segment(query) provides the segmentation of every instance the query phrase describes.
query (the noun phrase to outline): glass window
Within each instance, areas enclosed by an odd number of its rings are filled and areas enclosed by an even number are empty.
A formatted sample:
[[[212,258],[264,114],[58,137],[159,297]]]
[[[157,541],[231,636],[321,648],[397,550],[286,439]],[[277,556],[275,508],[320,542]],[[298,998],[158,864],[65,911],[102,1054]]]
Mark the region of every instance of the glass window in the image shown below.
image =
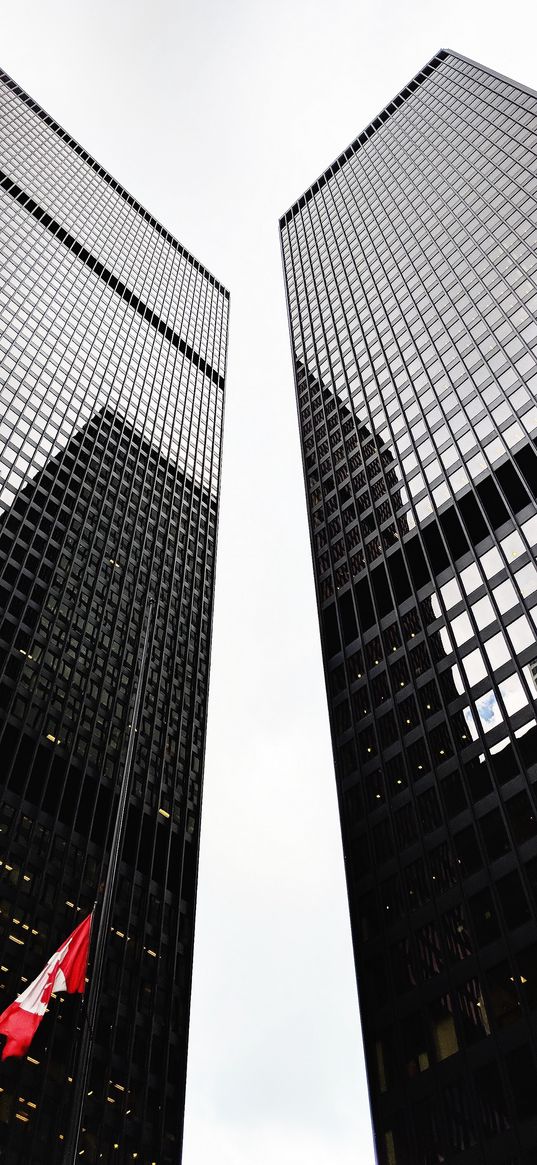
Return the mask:
[[[510,850],[510,845],[506,829],[499,809],[496,809],[482,817],[479,823],[487,854],[490,861],[494,861]]]
[[[501,613],[504,613],[511,609],[519,601],[513,584],[509,579],[493,589],[493,595]]]
[[[474,977],[461,986],[457,991],[459,1006],[460,1020],[465,1045],[473,1044],[491,1033],[484,999],[478,977]]]
[[[522,539],[518,531],[514,531],[504,538],[500,544],[507,559],[512,560],[524,553],[525,547]]]
[[[487,462],[483,454],[479,453],[468,461],[468,471],[471,477],[474,477],[478,475],[487,468]]]
[[[516,422],[503,431],[502,435],[508,446],[512,448],[521,440],[523,439],[525,435],[519,423]]]
[[[475,431],[479,439],[483,441],[488,435],[494,431],[494,426],[490,417],[485,417],[475,425]]]
[[[460,645],[464,643],[473,636],[473,629],[468,614],[464,612],[451,621],[451,627],[456,644]]]
[[[459,460],[459,451],[456,445],[450,445],[441,455],[441,459],[446,469],[449,469],[455,462]]]
[[[472,605],[472,612],[480,631],[493,622],[496,617],[490,598],[485,595],[482,599]]]
[[[470,565],[461,572],[460,579],[462,585],[466,593],[470,594],[481,586],[483,581],[475,562]]]
[[[461,467],[452,474],[450,476],[450,483],[454,492],[461,490],[468,482],[468,476],[465,470]]]
[[[537,515],[522,524],[521,528],[523,533],[527,540],[530,546],[537,545]]]
[[[436,505],[440,507],[444,502],[450,498],[450,494],[449,489],[446,483],[443,482],[433,490],[433,497]]]
[[[517,954],[517,959],[519,974],[519,980],[521,987],[521,992],[526,1001],[528,1007],[531,1011],[537,1007],[537,948],[533,945]]]
[[[514,674],[500,684],[500,692],[504,701],[507,713],[510,716],[525,706],[528,702],[526,694],[518,675]]]
[[[463,875],[469,875],[482,866],[482,857],[473,826],[469,826],[454,836],[454,845],[457,856],[457,861],[460,866]]]
[[[459,1046],[453,1012],[453,1003],[450,995],[444,995],[430,1005],[430,1017],[437,1061],[441,1061],[448,1058],[458,1052]]]
[[[528,433],[532,434],[537,427],[537,408],[535,407],[528,409],[521,419],[524,426]]]
[[[510,639],[516,652],[521,652],[531,644],[535,643],[535,633],[528,620],[525,616],[522,616],[510,624],[507,630]]]
[[[505,446],[500,438],[496,438],[485,447],[485,455],[490,463],[492,465],[504,455],[505,451]]]
[[[511,659],[511,653],[503,634],[500,632],[485,642],[485,647],[493,670],[497,669]]]
[[[480,1118],[486,1136],[496,1138],[499,1133],[510,1127],[510,1122],[503,1087],[497,1065],[494,1061],[478,1069],[474,1074],[474,1079],[477,1092]],[[515,1157],[505,1161],[505,1165],[517,1165]]]
[[[433,508],[432,503],[429,497],[425,497],[416,504],[416,512],[418,519],[422,520],[433,512]]]
[[[535,1112],[535,1096],[537,1092],[537,1073],[534,1060],[529,1046],[526,1045],[509,1053],[506,1057],[507,1068],[510,1079],[517,1114],[521,1119],[532,1117]],[[511,1022],[517,1018],[514,999],[516,989],[513,985],[509,992],[511,999]]]
[[[474,685],[484,679],[488,672],[482,655],[480,649],[476,649],[464,658],[463,663],[466,674],[470,685]]]
[[[505,803],[505,811],[515,839],[519,844],[537,835],[537,825],[535,813],[527,792],[523,790]],[[518,899],[523,899],[524,895],[521,889],[517,893]]]
[[[497,701],[494,690],[490,690],[477,699],[475,705],[477,711],[481,722],[482,727],[485,732],[489,731],[499,724],[503,723],[503,716]]]
[[[486,888],[470,899],[469,904],[474,928],[479,945],[485,945],[499,937],[500,930],[497,916],[490,889]]]
[[[448,610],[456,605],[462,598],[461,590],[455,577],[442,586],[440,592],[445,605]]]
[[[430,1065],[425,1024],[421,1013],[415,1012],[401,1023],[401,1035],[402,1055],[406,1077],[411,1079],[428,1069]]]
[[[505,566],[497,548],[493,546],[493,548],[480,557],[480,561],[486,578],[491,578],[501,570]]]
[[[515,578],[523,596],[527,597],[537,590],[537,569],[533,563],[529,563],[516,572]]]

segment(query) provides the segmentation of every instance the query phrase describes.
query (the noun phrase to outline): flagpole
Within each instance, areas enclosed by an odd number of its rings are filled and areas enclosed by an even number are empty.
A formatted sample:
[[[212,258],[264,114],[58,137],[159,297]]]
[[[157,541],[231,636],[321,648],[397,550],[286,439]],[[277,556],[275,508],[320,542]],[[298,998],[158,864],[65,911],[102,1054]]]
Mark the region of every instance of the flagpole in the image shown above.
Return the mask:
[[[142,647],[131,722],[119,792],[119,797],[110,850],[110,854],[95,937],[95,944],[90,970],[88,990],[83,1007],[82,1031],[80,1045],[74,1077],[73,1100],[68,1131],[63,1158],[63,1165],[76,1165],[82,1123],[84,1103],[94,1038],[94,1034],[107,944],[110,930],[114,899],[115,886],[127,813],[135,751],[136,738],[142,700],[143,686],[154,600],[151,596],[147,604],[147,620],[145,634],[142,632]]]

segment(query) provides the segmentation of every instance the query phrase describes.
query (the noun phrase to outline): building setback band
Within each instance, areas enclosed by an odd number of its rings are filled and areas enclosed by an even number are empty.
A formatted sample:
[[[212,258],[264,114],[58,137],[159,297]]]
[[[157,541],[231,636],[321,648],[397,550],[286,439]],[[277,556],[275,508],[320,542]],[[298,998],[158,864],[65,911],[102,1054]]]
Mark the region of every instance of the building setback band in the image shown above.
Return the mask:
[[[206,364],[202,357],[189,346],[161,319],[153,312],[109,270],[93,255],[79,243],[32,199],[5,175],[0,170],[0,185],[43,225],[47,228],[56,239],[64,244],[72,254],[81,260],[130,305],[159,331],[195,365],[208,375],[223,389],[224,378]]]
[[[370,1098],[380,1165],[431,1165],[435,1162],[525,1165],[536,1157],[537,857],[537,503],[537,95],[452,51],[442,50],[279,221],[308,509]]]

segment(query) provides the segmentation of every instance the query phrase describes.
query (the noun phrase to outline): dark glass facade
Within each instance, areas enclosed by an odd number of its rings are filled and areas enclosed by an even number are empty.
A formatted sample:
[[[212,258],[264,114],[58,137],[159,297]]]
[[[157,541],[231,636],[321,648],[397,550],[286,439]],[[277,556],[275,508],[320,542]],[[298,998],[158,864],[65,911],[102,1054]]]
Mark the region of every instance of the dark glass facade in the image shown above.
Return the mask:
[[[441,51],[286,213],[280,224],[308,508],[372,1115],[380,1165],[529,1165],[537,1160],[537,508],[537,95],[450,51]]]
[[[7,1006],[94,903],[103,884],[138,672],[142,629],[147,628],[149,647],[129,807],[80,1142],[83,1161],[177,1165],[181,1151],[218,502],[229,293],[181,245],[5,74],[0,74],[1,157],[0,422],[0,1009]],[[57,997],[24,1061],[10,1059],[0,1066],[0,1160],[8,1165],[61,1162],[69,1115],[77,1000]]]

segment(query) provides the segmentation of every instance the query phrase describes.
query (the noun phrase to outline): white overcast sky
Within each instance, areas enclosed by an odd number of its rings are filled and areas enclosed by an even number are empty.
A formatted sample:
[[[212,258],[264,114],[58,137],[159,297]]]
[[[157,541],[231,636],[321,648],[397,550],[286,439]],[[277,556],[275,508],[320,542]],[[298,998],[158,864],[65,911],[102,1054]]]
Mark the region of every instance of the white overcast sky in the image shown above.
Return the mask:
[[[415,0],[4,0],[0,10],[0,64],[232,290],[223,478],[183,1165],[373,1165],[337,810],[308,540],[278,238],[278,217],[440,47],[453,48],[537,89],[534,2],[451,0],[450,4]]]

